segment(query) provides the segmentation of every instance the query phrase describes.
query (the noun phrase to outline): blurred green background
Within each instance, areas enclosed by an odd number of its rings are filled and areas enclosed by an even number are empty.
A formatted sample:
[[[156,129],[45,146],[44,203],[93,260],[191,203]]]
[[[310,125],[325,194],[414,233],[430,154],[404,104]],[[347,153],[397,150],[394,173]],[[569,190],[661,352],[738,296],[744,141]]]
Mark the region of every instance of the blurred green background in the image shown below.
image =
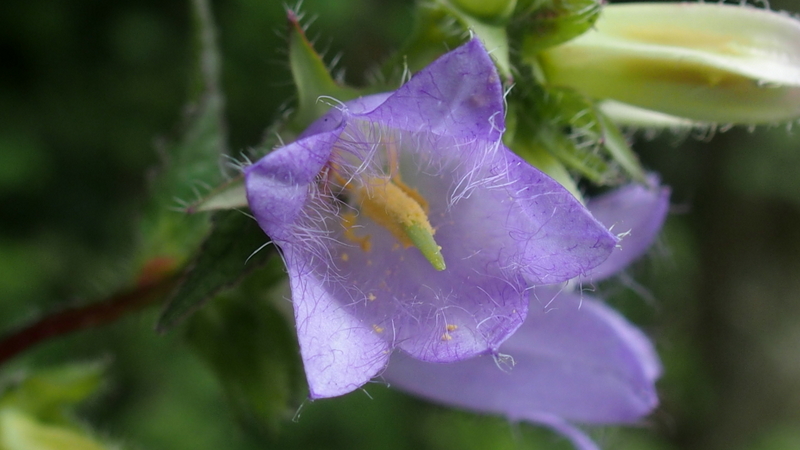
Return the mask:
[[[130,276],[129,255],[137,240],[136,220],[147,195],[148,172],[158,164],[157,142],[177,136],[188,94],[192,57],[190,7],[185,1],[121,0],[116,2],[36,0],[4,3],[0,8],[0,308],[0,332],[23,325],[47,311],[88,302],[106,295]],[[607,283],[601,290],[654,338],[667,369],[659,384],[663,403],[641,428],[596,430],[593,435],[607,449],[738,449],[779,450],[800,448],[800,152],[800,137],[783,126],[717,133],[709,143],[700,136],[637,135],[637,147],[647,168],[660,172],[664,183],[673,186],[673,211],[658,247],[623,279]],[[108,361],[105,389],[80,408],[79,417],[109,440],[140,449],[338,449],[569,448],[563,440],[541,429],[438,408],[376,384],[342,398],[303,404],[293,419],[289,414],[278,433],[258,432],[238,426],[215,377],[184,341],[182,328],[160,337],[153,332],[156,308],[102,328],[84,331],[33,348],[0,369],[2,376],[73,361]],[[270,0],[229,0],[213,2],[223,59],[223,85],[227,98],[230,149],[242,150],[259,144],[268,126],[291,100],[292,88],[285,53],[286,21],[282,2]],[[304,0],[302,10],[315,19],[308,32],[329,60],[340,54],[345,78],[354,85],[364,83],[366,73],[398,47],[411,28],[412,0]],[[770,2],[773,8],[800,11],[797,1]]]

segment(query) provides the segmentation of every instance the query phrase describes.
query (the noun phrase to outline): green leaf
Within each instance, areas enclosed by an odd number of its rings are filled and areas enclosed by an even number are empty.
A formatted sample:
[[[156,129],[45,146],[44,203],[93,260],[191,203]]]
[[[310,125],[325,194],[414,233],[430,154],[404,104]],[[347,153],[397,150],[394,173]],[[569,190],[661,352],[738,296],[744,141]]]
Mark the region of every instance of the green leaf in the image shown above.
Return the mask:
[[[196,37],[198,52],[195,74],[195,92],[190,104],[182,137],[176,142],[163,149],[164,163],[152,186],[154,197],[143,220],[144,248],[141,256],[145,261],[155,257],[170,257],[182,262],[188,257],[209,230],[209,218],[203,215],[189,216],[177,213],[181,202],[189,203],[195,199],[202,187],[217,185],[223,180],[220,165],[221,156],[226,152],[226,133],[223,123],[224,101],[219,82],[220,58],[216,43],[215,28],[212,22],[210,7],[207,0],[193,0],[192,4],[195,15]]]
[[[245,276],[248,271],[260,266],[274,253],[274,246],[263,247],[268,239],[253,219],[239,211],[232,210],[216,212],[213,217],[213,228],[211,233],[203,244],[157,322],[157,331],[162,332],[168,331],[183,319],[197,310],[208,300],[224,289],[233,286]]]
[[[215,299],[213,303],[191,318],[187,336],[191,344],[210,366],[219,379],[236,416],[250,429],[261,433],[274,434],[281,423],[292,417],[299,404],[305,397],[306,391],[299,354],[293,328],[285,317],[272,305],[282,301],[283,292],[275,289],[285,277],[281,258],[274,255],[268,266],[257,271],[239,286]]]
[[[422,434],[424,448],[435,450],[481,450],[485,449],[500,450],[574,450],[575,448],[567,439],[544,427],[539,427],[523,422],[516,423],[504,417],[488,416],[480,416],[467,412],[444,408],[432,410],[423,416]]]
[[[22,412],[11,408],[0,409],[0,450],[108,450],[112,448],[98,441],[82,430],[72,427],[59,426],[41,422]]]
[[[362,93],[355,89],[341,85],[333,79],[321,57],[315,50],[307,38],[297,15],[290,10],[288,14],[289,24],[289,62],[298,97],[297,109],[292,120],[288,125],[290,131],[298,134],[304,130],[315,120],[323,115],[330,108],[331,102],[323,99],[327,97],[343,102],[359,97]]]
[[[102,382],[102,376],[105,370],[105,363],[80,363],[39,371],[27,376],[21,381],[3,387],[0,396],[0,408],[14,408],[43,419],[60,422],[64,421],[63,411],[65,407],[73,405],[85,399],[99,388]]]

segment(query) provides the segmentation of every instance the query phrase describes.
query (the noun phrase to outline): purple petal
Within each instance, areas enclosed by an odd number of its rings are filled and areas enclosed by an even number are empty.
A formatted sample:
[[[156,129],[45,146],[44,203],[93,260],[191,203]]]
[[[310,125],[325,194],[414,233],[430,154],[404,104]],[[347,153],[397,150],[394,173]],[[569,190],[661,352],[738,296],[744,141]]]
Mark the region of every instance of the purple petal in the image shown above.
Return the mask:
[[[422,361],[451,362],[494,351],[523,321],[527,308],[527,287],[530,282],[560,282],[573,278],[601,262],[614,246],[615,238],[598,222],[559,184],[523,162],[500,144],[476,139],[465,140],[428,133],[399,132],[354,118],[338,145],[348,155],[359,161],[369,160],[365,155],[378,153],[389,141],[398,152],[404,181],[424,196],[430,209],[430,219],[447,266],[446,270],[437,272],[415,247],[404,248],[389,231],[368,218],[358,220],[357,235],[369,237],[371,249],[363,252],[341,226],[330,226],[331,273],[326,276],[331,294],[352,314],[396,346]],[[354,178],[370,169],[352,168]]]
[[[503,95],[500,79],[493,62],[479,40],[475,38],[464,45],[444,55],[412,77],[410,81],[400,88],[381,106],[369,114],[369,119],[400,129],[411,131],[427,130],[436,134],[467,138],[478,138],[498,142],[505,127]]]
[[[326,287],[318,278],[312,262],[304,259],[304,255],[295,253],[292,247],[284,248],[284,256],[290,277],[297,332],[311,399],[330,397],[346,394],[360,387],[381,371],[387,364],[390,352],[390,346],[370,328],[361,323],[346,310],[327,292]]]
[[[248,203],[259,224],[266,234],[276,241],[292,240],[294,231],[293,226],[309,198],[309,187],[329,160],[332,149],[343,128],[341,122],[334,130],[304,138],[272,152],[254,164],[245,168],[245,180]]]
[[[493,143],[479,141],[463,142],[454,138],[426,133],[402,133],[355,122],[341,138],[353,143],[379,142],[380,137],[393,143],[400,153],[400,164],[414,169],[403,171],[403,180],[423,194],[430,211],[429,218],[447,265],[444,271],[436,271],[415,247],[404,247],[387,229],[368,218],[360,218],[353,233],[370,238],[370,251],[360,249],[337,223],[331,227],[329,290],[345,308],[389,342],[422,360],[441,362],[455,361],[494,351],[524,320],[528,304],[527,284],[518,270],[509,270],[501,255],[520,247],[509,233],[506,221],[510,213],[508,180],[498,181],[498,174],[490,172],[498,165],[485,163],[506,150]],[[375,146],[369,145],[362,151],[371,152]],[[472,183],[464,180],[474,176]]]
[[[368,113],[384,103],[384,101],[394,93],[389,92],[371,95],[352,100],[343,105],[334,105],[331,110],[313,123],[300,136],[301,139],[313,135],[332,131],[340,128],[346,117],[353,115]]]
[[[654,381],[661,371],[658,359],[647,338],[615,312],[598,301],[562,293],[549,308],[532,308],[523,326],[501,346],[500,352],[512,356],[516,364],[508,371],[502,371],[494,358],[486,356],[451,364],[425,364],[401,354],[395,355],[383,375],[392,385],[435,401],[483,412],[501,413],[512,419],[540,422],[542,417],[553,416],[566,420],[590,424],[602,424],[634,422],[651,411],[657,403]],[[556,295],[550,290],[542,290],[549,296]]]
[[[300,140],[274,152],[246,170],[247,199],[260,225],[283,252],[291,282],[299,339],[313,398],[339,395],[360,386],[384,367],[389,350],[398,347],[419,360],[442,362],[460,361],[480,354],[495,354],[502,343],[523,323],[527,310],[530,283],[556,283],[572,279],[603,262],[617,240],[561,186],[527,164],[500,143],[498,125],[502,125],[502,94],[493,64],[480,43],[474,41],[442,57],[394,94],[364,97],[332,111],[310,127]],[[376,191],[383,182],[408,195],[432,227],[448,268],[438,271],[381,218],[381,212],[366,207],[389,201]]]
[[[525,220],[511,234],[524,246],[524,256],[520,264],[530,282],[534,284],[554,284],[585,273],[607,259],[618,239],[599,222],[560,184],[537,169],[524,162],[517,156],[509,152],[508,163],[509,178],[516,181],[510,189]]]
[[[666,187],[658,187],[658,179],[651,176],[652,187],[635,184],[628,185],[590,200],[587,207],[598,220],[618,233],[630,232],[621,241],[616,250],[600,265],[590,271],[583,277],[583,281],[598,281],[611,276],[621,271],[633,261],[643,255],[650,247],[661,229],[666,218],[669,206],[670,189]]]

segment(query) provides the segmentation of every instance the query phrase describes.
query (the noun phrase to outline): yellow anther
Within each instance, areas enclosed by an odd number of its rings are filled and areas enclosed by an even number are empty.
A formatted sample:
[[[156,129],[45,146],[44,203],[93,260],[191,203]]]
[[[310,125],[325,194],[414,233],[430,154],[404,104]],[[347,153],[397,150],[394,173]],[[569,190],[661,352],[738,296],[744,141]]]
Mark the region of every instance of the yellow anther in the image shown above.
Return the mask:
[[[446,266],[439,246],[434,238],[435,231],[431,225],[428,216],[429,209],[427,201],[419,192],[403,183],[400,176],[397,146],[394,139],[390,137],[385,142],[388,171],[388,176],[355,178],[347,180],[340,174],[340,168],[331,162],[330,169],[323,175],[325,179],[331,179],[350,195],[363,214],[377,224],[389,231],[399,242],[393,249],[415,246],[437,271],[445,270]],[[345,212],[340,216],[344,230],[344,238],[359,245],[363,251],[368,252],[371,248],[370,235],[358,236],[354,230],[357,223],[357,214],[353,212]]]
[[[371,250],[370,235],[360,237],[355,234],[354,229],[357,223],[357,215],[352,212],[346,212],[341,214],[342,221],[342,225],[344,228],[344,234],[345,238],[352,242],[357,243],[363,251],[368,252]]]
[[[436,270],[444,270],[446,266],[440,248],[434,239],[435,231],[429,222],[427,214],[421,204],[391,180],[376,178],[370,179],[368,185],[355,189],[361,204],[361,211],[368,217],[392,233],[404,247],[416,246]]]

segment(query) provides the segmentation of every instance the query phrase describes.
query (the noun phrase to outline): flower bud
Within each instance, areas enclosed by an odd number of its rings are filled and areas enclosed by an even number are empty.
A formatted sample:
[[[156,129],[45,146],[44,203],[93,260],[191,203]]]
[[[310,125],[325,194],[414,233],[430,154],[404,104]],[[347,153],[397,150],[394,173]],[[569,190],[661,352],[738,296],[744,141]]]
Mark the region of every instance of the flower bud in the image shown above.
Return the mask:
[[[517,0],[452,0],[452,3],[466,13],[474,17],[490,21],[502,20],[508,18],[514,10]]]
[[[569,86],[597,99],[611,99],[659,112],[704,122],[740,123],[753,124],[786,121],[800,116],[800,22],[786,15],[751,7],[716,4],[645,4],[606,5],[593,29],[573,40],[540,53],[538,61],[546,81],[552,85]]]

